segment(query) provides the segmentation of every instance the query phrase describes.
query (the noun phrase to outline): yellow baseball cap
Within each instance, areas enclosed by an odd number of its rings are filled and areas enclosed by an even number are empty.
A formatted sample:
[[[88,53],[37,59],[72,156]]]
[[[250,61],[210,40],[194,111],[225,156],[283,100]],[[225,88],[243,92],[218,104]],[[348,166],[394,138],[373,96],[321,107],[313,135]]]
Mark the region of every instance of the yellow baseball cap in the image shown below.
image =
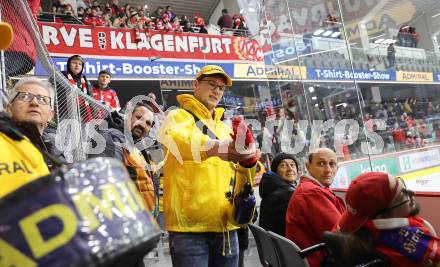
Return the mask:
[[[11,25],[7,23],[1,22],[0,23],[0,50],[4,50],[8,48],[10,45],[12,41],[13,37],[13,31]]]
[[[197,73],[196,78],[197,80],[200,76],[205,75],[220,74],[224,76],[226,80],[226,86],[232,86],[232,80],[228,75],[220,66],[214,65],[206,65]]]

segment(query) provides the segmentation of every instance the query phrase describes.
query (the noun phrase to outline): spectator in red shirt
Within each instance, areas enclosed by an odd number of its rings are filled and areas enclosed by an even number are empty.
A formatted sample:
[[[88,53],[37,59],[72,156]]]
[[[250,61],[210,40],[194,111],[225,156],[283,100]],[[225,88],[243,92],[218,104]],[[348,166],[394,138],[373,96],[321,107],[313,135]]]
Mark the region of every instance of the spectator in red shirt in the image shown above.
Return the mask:
[[[179,19],[176,17],[175,16],[173,23],[172,22],[173,31],[177,32],[181,32],[183,31],[181,26],[180,23]]]
[[[130,16],[127,22],[127,26],[130,28],[138,28],[139,24],[138,26],[138,13],[136,11],[132,11],[130,14]]]
[[[223,9],[222,12],[222,16],[219,18],[217,23],[221,30],[222,30],[225,28],[227,28],[232,29],[233,25],[233,21],[231,16],[228,13],[227,9]]]
[[[406,139],[405,133],[403,129],[399,127],[399,125],[396,121],[394,128],[392,129],[392,133],[395,149],[396,151],[400,151],[405,149],[405,137]]]
[[[36,56],[36,46],[33,41],[32,35],[26,26],[26,24],[21,21],[22,19],[17,12],[13,12],[16,8],[16,1],[0,0],[0,5],[2,9],[1,16],[1,21],[13,25],[14,38],[8,50],[4,51],[5,55],[4,59],[5,61],[5,69],[6,76],[12,76],[23,75],[31,71],[35,64]],[[29,7],[33,18],[36,22],[36,16],[40,4],[40,0],[27,0],[27,4]]]
[[[105,13],[104,13],[102,17],[102,26],[106,27],[110,27],[112,26],[111,17],[111,13],[109,12]]]
[[[118,17],[113,20],[113,27],[126,28],[127,26],[127,16],[123,15],[122,17]]]
[[[108,70],[103,70],[99,72],[98,81],[98,86],[93,88],[93,95],[94,99],[111,108],[114,110],[118,111],[121,109],[118,97],[116,91],[112,89],[108,86],[111,80],[111,74]]]
[[[440,142],[440,126],[437,122],[434,126],[434,130],[437,143],[439,140]]]
[[[97,9],[94,7],[93,7],[89,16],[87,16],[84,20],[84,24],[88,25],[97,26],[103,26],[103,22],[101,17],[97,15]]]
[[[163,13],[165,14],[162,14],[161,19],[158,20],[156,26],[157,30],[164,31],[173,31],[173,27],[169,20],[169,17],[167,13]]]
[[[409,33],[411,34],[412,42],[413,47],[417,48],[420,37],[418,31],[417,33],[416,28],[412,27],[409,28]]]
[[[73,16],[74,12],[73,14],[73,10],[72,5],[68,4],[64,6],[66,7],[65,8],[62,13],[69,16]]]
[[[148,24],[151,20],[151,19],[144,15],[146,14],[144,12],[141,8],[138,12],[138,22],[139,28],[143,29],[146,28],[147,28]]]
[[[197,14],[194,17],[194,22],[195,26],[199,28],[198,34],[199,33],[207,34],[208,33],[205,27],[205,23],[204,19]],[[196,30],[195,32],[197,32]]]
[[[415,140],[413,134],[411,132],[407,132],[407,136],[405,142],[407,148],[410,149],[414,148],[415,146]]]
[[[121,7],[119,7],[119,0],[113,0],[113,4],[111,6],[112,16],[115,17],[120,17],[124,15],[124,13]]]
[[[234,35],[237,36],[247,36],[247,32],[248,30],[246,22],[244,21],[244,17],[240,15],[234,15],[233,19],[234,23],[233,22]]]
[[[342,249],[341,253],[345,253],[347,266],[354,266],[358,264],[359,256],[353,256],[352,247],[363,247],[367,255],[378,252],[386,257],[388,261],[387,266],[395,267],[440,266],[440,240],[431,224],[419,216],[420,206],[415,200],[413,191],[407,189],[403,179],[381,172],[369,172],[360,175],[351,182],[346,194],[347,209],[341,218],[338,224],[340,232],[346,234],[350,242],[346,244],[349,249]]]
[[[335,228],[340,217],[345,210],[345,205],[342,199],[334,194],[330,187],[338,169],[338,165],[337,156],[335,152],[327,148],[320,148],[309,155],[308,163],[305,165],[309,174],[301,176],[299,184],[289,202],[286,215],[286,237],[296,243],[302,249],[323,242],[323,235],[325,231],[329,231]],[[311,267],[318,267],[324,258],[324,252],[320,252],[310,255],[307,259]]]

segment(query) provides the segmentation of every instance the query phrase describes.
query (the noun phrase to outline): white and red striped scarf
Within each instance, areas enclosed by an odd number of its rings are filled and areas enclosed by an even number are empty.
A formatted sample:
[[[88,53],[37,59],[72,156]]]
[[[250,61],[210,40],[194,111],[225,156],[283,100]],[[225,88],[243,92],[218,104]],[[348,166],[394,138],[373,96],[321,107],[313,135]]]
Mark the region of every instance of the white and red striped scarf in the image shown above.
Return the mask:
[[[93,114],[88,102],[89,101],[84,100],[80,97],[78,95],[78,101],[79,105],[84,107],[84,112],[83,117],[84,121],[88,122],[92,120],[93,118],[92,114]],[[82,91],[87,95],[88,94],[88,90],[87,83],[83,75],[81,75],[81,88],[79,88],[77,83],[70,73],[67,73],[67,77],[72,85]]]
[[[70,83],[82,91],[86,94],[88,94],[88,90],[87,83],[83,75],[81,75],[81,88],[78,87],[77,82],[72,76],[70,73],[67,73],[67,78],[68,78]]]

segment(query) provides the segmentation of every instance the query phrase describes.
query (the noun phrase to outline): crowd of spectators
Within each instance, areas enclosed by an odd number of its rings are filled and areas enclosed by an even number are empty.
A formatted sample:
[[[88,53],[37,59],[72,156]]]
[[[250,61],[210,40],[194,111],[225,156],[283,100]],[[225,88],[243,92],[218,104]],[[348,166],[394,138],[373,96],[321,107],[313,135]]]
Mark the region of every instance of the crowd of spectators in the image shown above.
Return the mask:
[[[425,146],[430,140],[437,141],[439,136],[438,131],[439,126],[438,122],[433,120],[440,110],[440,104],[435,104],[429,99],[424,99],[408,98],[401,100],[395,98],[390,101],[384,101],[380,103],[372,103],[366,106],[363,122],[368,131],[373,131],[382,136],[385,143],[386,148],[393,148],[397,151],[407,148],[407,149]],[[353,118],[357,118],[356,108],[351,104],[346,107],[341,107],[335,110],[335,119],[337,120]]]
[[[402,25],[399,29],[397,37],[398,40],[397,45],[401,46],[418,48],[418,46],[419,38],[420,40],[419,34],[416,30],[416,28],[408,25]]]
[[[217,24],[220,28],[222,34],[232,33],[233,35],[248,36],[248,30],[247,25],[242,15],[233,15],[232,17],[228,14],[228,10],[227,9],[223,9],[222,11],[222,15],[218,20]]]
[[[75,23],[80,22],[86,25],[108,27],[141,29],[170,32],[185,32],[202,33],[207,34],[206,24],[203,17],[196,13],[191,18],[186,15],[179,16],[175,13],[170,5],[165,7],[159,6],[151,13],[147,5],[134,7],[129,4],[121,5],[118,0],[114,0],[103,5],[95,1],[87,1],[77,0],[77,11],[75,12],[70,4],[65,4],[63,0],[58,0],[51,5],[50,13],[40,11],[39,16],[40,20],[50,19],[56,14],[55,22],[68,23]],[[221,29],[226,28],[223,32],[231,32],[235,35],[247,35],[247,27],[242,15],[229,16],[225,10],[228,17],[227,27],[220,26]]]
[[[333,106],[329,111],[329,117],[325,117],[321,111],[312,119],[325,121],[331,119],[336,123],[342,120],[355,120],[360,127],[357,136],[347,133],[342,137],[341,144],[336,144],[334,138],[334,126],[321,133],[317,140],[313,140],[311,124],[305,128],[299,125],[298,121],[306,118],[299,116],[297,111],[287,108],[275,107],[266,101],[257,108],[258,116],[262,126],[262,130],[254,133],[262,151],[267,152],[269,156],[282,152],[287,152],[285,145],[290,141],[290,147],[303,147],[302,151],[296,151],[296,158],[303,160],[306,156],[306,151],[313,142],[344,153],[337,155],[344,160],[348,160],[365,157],[367,153],[362,148],[362,143],[366,142],[365,134],[375,134],[383,140],[383,146],[373,141],[372,136],[368,137],[371,153],[394,152],[428,146],[429,143],[440,142],[440,121],[437,116],[440,112],[440,104],[428,98],[412,98],[400,99],[394,98],[389,101],[383,101],[379,103],[366,103],[361,113],[357,104],[352,103],[345,105]],[[283,127],[287,125],[284,120],[295,120],[291,133],[288,137]],[[269,121],[274,120],[273,126]],[[270,146],[270,152],[266,150]]]

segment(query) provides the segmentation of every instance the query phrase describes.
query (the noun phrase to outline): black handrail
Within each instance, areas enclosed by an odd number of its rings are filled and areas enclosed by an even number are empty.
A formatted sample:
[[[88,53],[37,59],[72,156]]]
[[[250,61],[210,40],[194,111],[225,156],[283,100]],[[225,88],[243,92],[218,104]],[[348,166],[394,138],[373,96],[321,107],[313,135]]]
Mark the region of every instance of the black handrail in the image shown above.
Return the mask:
[[[318,251],[323,250],[327,247],[325,243],[320,243],[315,245],[314,245],[310,247],[304,249],[298,252],[301,258],[303,258],[303,259],[315,252]]]

